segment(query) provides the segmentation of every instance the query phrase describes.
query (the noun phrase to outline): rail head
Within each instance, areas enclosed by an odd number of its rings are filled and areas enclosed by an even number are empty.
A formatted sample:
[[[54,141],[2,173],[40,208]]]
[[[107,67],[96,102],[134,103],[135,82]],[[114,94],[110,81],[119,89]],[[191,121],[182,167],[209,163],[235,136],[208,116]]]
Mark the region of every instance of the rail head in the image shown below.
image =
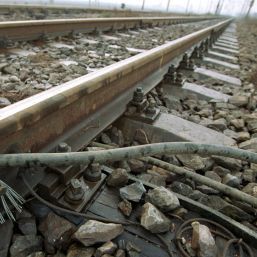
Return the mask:
[[[218,17],[208,16],[191,16],[187,17],[181,16],[173,16],[171,17],[142,17],[98,18],[61,19],[39,20],[12,21],[0,22],[0,42],[3,46],[7,45],[9,41],[23,41],[34,40],[46,37],[53,37],[67,35],[71,33],[82,33],[80,32],[88,33],[96,31],[111,31],[109,30],[131,29],[141,27],[157,26],[162,25],[167,25],[177,23],[194,22],[199,21],[216,19]]]
[[[27,26],[34,26],[51,25],[68,24],[81,23],[83,24],[96,23],[108,22],[106,23],[123,22],[132,21],[137,22],[148,23],[152,21],[198,21],[212,19],[217,19],[217,17],[210,16],[192,16],[188,17],[182,16],[174,16],[170,17],[126,17],[104,18],[87,18],[65,19],[61,19],[39,20],[35,20],[13,21],[8,21],[0,22],[0,29],[13,27],[16,28]]]
[[[37,123],[44,120],[49,122],[49,117],[54,114],[62,116],[64,112],[70,113],[69,107],[77,106],[77,113],[74,113],[73,117],[64,116],[65,121],[59,129],[53,129],[56,131],[49,131],[48,140],[55,134],[61,133],[68,128],[74,125],[75,121],[89,115],[105,104],[113,99],[137,82],[141,81],[154,71],[162,67],[167,63],[207,37],[212,33],[221,29],[228,25],[232,19],[228,19],[217,24],[193,33],[127,59],[106,67],[98,71],[86,75],[21,101],[4,108],[0,110],[0,136],[5,142],[2,146],[1,152],[6,152],[8,145],[13,139],[15,134],[22,135],[22,130],[26,131],[25,135],[28,135],[30,128],[34,128]],[[35,142],[24,146],[24,151],[32,150],[38,151],[41,146],[42,142],[38,143],[36,138],[34,138]]]

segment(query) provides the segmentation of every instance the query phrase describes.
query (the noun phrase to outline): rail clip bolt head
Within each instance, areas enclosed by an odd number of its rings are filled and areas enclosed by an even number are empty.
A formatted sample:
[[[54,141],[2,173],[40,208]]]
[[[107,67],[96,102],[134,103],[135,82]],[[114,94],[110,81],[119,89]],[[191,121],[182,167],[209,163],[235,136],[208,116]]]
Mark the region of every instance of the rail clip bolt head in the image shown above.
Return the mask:
[[[143,101],[144,97],[144,95],[142,87],[138,87],[134,92],[133,97],[133,101],[139,103]]]
[[[149,101],[149,105],[146,110],[147,114],[148,114],[152,115],[156,113],[155,105],[155,101],[151,100]]]
[[[77,203],[82,201],[85,194],[85,191],[84,191],[80,180],[78,179],[71,179],[70,187],[66,190],[65,195],[65,200],[69,203],[74,204],[72,203]]]
[[[87,169],[84,174],[84,178],[88,181],[92,182],[96,182],[100,180],[101,180],[101,165],[98,163],[92,163],[92,165],[91,163]]]
[[[81,193],[82,191],[82,187],[81,182],[77,179],[71,179],[71,189],[75,196],[76,195],[77,195]]]
[[[66,143],[64,142],[62,142],[58,144],[57,149],[56,151],[60,153],[69,152],[71,151],[71,147]]]

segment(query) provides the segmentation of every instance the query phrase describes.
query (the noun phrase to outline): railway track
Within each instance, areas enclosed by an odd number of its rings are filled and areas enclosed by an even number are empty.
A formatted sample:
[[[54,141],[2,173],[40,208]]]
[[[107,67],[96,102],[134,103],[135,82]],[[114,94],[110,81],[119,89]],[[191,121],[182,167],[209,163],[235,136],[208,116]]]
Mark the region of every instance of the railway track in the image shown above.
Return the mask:
[[[144,29],[143,28],[124,30],[100,32],[100,26],[97,33],[82,33],[54,38],[52,37],[44,40],[40,39],[36,41],[10,43],[9,46],[2,49],[2,57],[1,70],[3,74],[2,81],[6,83],[2,88],[2,96],[7,98],[12,103],[44,90],[81,76],[98,69],[135,55],[192,32],[196,29],[200,29],[215,24],[215,20],[211,21],[200,21],[174,25],[163,25],[162,29],[155,27]],[[59,21],[51,21],[51,26],[56,26],[55,23],[61,22]],[[16,27],[17,34],[20,33],[18,27]],[[114,22],[119,22],[116,18]],[[121,24],[123,19],[120,19]]]
[[[191,242],[192,230],[191,223],[195,221],[207,226],[215,238],[214,245],[210,235],[205,241],[210,256],[232,256],[241,251],[246,256],[255,256],[257,237],[255,225],[254,171],[256,163],[250,164],[247,160],[255,162],[256,156],[243,158],[244,153],[232,154],[230,147],[249,150],[254,149],[255,118],[256,98],[254,86],[246,86],[236,76],[240,69],[238,62],[238,43],[236,35],[236,26],[231,19],[214,21],[194,32],[157,46],[115,63],[0,109],[1,153],[45,153],[54,152],[67,154],[65,161],[69,160],[69,152],[85,152],[86,165],[74,164],[70,165],[54,165],[55,157],[50,154],[47,167],[40,165],[40,156],[35,155],[33,161],[23,161],[25,168],[16,168],[17,164],[23,162],[18,157],[10,156],[8,167],[1,170],[1,179],[26,198],[30,194],[36,198],[26,204],[33,216],[18,216],[19,230],[26,235],[21,224],[35,224],[35,216],[40,222],[39,230],[45,241],[43,252],[58,256],[57,249],[69,256],[84,254],[99,256],[180,256],[199,256]],[[10,256],[25,256],[33,252],[42,250],[41,238],[32,233],[31,244],[23,248],[18,244],[24,244],[25,236],[17,237],[10,247]],[[181,150],[182,145],[165,146],[155,158],[148,157],[151,143],[178,142],[217,144],[221,146],[215,153],[209,144],[200,151],[197,145],[187,145]],[[5,233],[14,230],[10,221],[4,223]],[[1,243],[8,252],[11,236]],[[12,39],[24,40],[35,39],[31,34]],[[169,203],[177,206],[168,208],[162,201],[165,194]],[[150,145],[140,150],[124,146]],[[99,230],[97,236],[88,230],[93,226]],[[0,164],[5,167],[4,154],[0,158]],[[170,196],[164,186],[177,194]],[[150,18],[145,22],[154,21],[153,27],[157,25],[154,19]],[[46,206],[56,210],[57,214],[49,211]],[[155,206],[162,210],[166,217],[159,213]],[[72,245],[70,239],[72,234],[76,243]],[[104,225],[95,221],[118,224]],[[114,241],[100,247],[102,243],[110,240]],[[238,157],[241,161],[222,156]],[[104,30],[113,26],[104,24]],[[117,148],[114,152],[102,150]],[[240,189],[250,196],[242,195]],[[241,122],[246,122],[247,131]],[[151,145],[156,154],[156,145]],[[84,224],[84,218],[91,220]],[[141,19],[140,26],[145,26]],[[169,147],[173,150],[167,154]],[[88,240],[89,234],[93,241]]]

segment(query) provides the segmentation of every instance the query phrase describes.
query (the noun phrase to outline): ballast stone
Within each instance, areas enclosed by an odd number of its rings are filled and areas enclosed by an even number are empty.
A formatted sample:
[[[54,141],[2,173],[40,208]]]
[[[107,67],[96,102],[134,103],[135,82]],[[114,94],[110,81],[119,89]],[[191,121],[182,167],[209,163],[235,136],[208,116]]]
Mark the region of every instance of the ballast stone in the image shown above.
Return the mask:
[[[118,246],[114,243],[110,241],[105,243],[102,246],[97,249],[94,255],[96,257],[100,257],[106,254],[110,254],[110,255],[114,254],[115,250],[116,252],[117,247]]]
[[[167,189],[162,186],[161,187],[157,187],[152,190],[149,191],[147,195],[148,200],[155,206],[164,212],[168,212],[173,210],[179,207],[180,205],[180,203],[177,197],[174,193]]]
[[[95,244],[96,243],[107,242],[115,238],[121,234],[122,234],[124,230],[122,225],[120,224],[109,223],[105,223],[93,220],[88,220],[86,223],[79,227],[79,229],[74,233],[73,237],[77,240],[81,242],[84,246],[90,246]]]
[[[140,201],[143,195],[146,191],[146,190],[143,185],[142,182],[136,182],[132,184],[125,187],[120,188],[120,195],[122,199],[125,199],[129,201],[138,202]]]
[[[142,208],[143,208],[141,218],[141,225],[145,228],[153,233],[161,233],[169,231],[170,227],[170,220],[163,214],[153,205],[150,203],[148,202],[144,204]]]
[[[68,252],[66,257],[93,257],[95,252],[95,248],[91,247],[83,247],[80,245],[76,243],[73,244],[69,247]]]
[[[128,174],[126,170],[121,168],[118,168],[114,170],[113,171],[109,177],[107,181],[107,185],[109,186],[116,187],[120,187],[126,185],[129,179],[129,178]]]

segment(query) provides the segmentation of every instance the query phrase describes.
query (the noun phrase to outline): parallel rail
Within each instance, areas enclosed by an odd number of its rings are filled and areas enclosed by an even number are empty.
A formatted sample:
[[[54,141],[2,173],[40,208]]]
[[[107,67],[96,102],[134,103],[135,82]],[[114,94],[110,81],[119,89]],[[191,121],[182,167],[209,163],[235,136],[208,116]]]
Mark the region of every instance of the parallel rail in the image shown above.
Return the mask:
[[[42,20],[30,21],[18,21],[0,22],[0,41],[4,42],[9,40],[13,41],[26,40],[34,40],[43,37],[47,36],[49,37],[65,35],[72,33],[85,32],[100,31],[119,30],[124,28],[129,29],[143,27],[147,27],[173,24],[200,21],[210,19],[217,19],[217,17],[200,16],[190,17],[180,16],[182,17],[149,17],[115,18],[97,18],[75,19]]]
[[[64,141],[73,136],[71,144],[75,151],[85,144],[84,139],[85,134],[88,141],[93,139],[99,132],[110,124],[124,112],[128,103],[132,98],[132,93],[137,84],[141,83],[151,76],[155,72],[163,72],[172,60],[211,35],[223,30],[232,20],[228,19],[217,24],[193,33],[143,53],[137,55],[71,81],[11,105],[0,110],[0,153],[9,152],[11,146],[17,146],[20,152],[25,152],[29,151],[36,152],[50,150],[59,142]],[[150,82],[143,84],[146,91],[151,91]],[[77,144],[72,145],[76,140]]]

